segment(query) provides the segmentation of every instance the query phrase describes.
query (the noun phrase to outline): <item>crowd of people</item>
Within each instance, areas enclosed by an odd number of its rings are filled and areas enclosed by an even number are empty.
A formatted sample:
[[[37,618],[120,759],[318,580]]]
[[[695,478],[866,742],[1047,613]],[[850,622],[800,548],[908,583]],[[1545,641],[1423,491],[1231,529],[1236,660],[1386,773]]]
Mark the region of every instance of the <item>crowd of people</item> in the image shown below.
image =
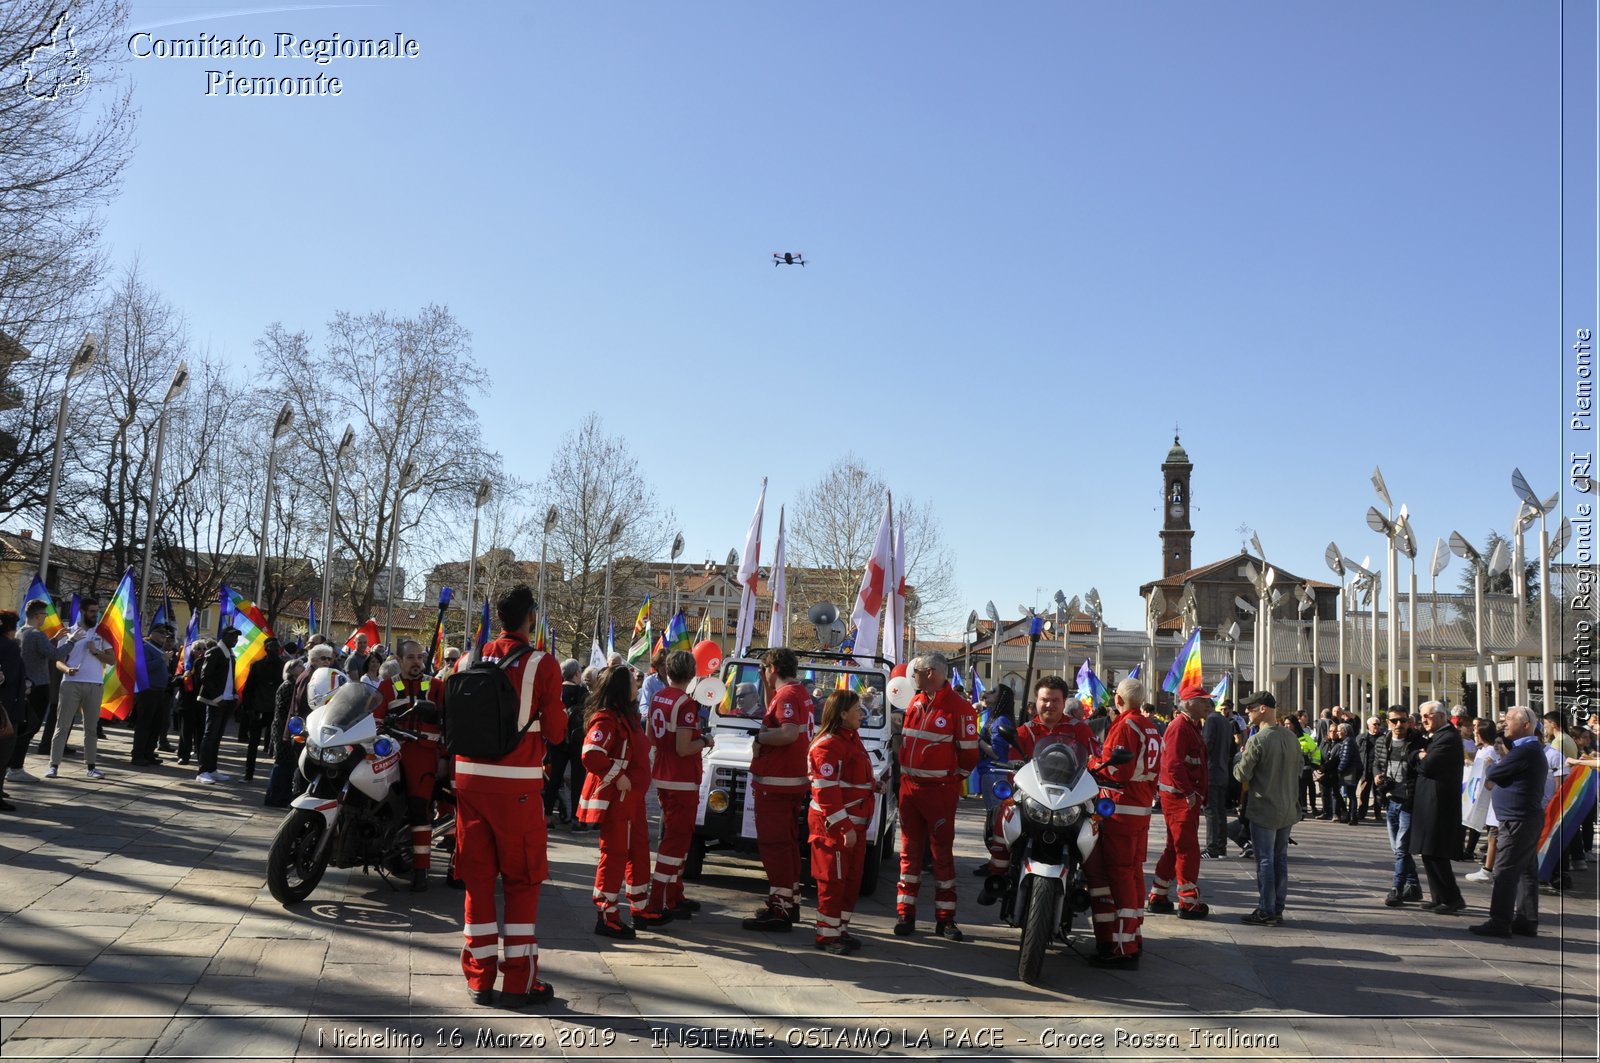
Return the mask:
[[[1486,854],[1467,882],[1492,882],[1487,920],[1470,931],[1500,939],[1538,934],[1537,839],[1558,779],[1577,764],[1598,765],[1593,720],[1567,731],[1560,716],[1512,707],[1497,724],[1433,702],[1361,720],[1337,706],[1317,715],[1280,707],[1265,690],[1219,709],[1203,689],[1185,689],[1170,719],[1153,715],[1140,680],[1123,679],[1106,707],[1087,716],[1062,678],[1041,677],[1019,715],[1011,688],[998,686],[976,707],[950,681],[950,666],[938,652],[915,657],[907,670],[916,693],[896,720],[897,794],[883,793],[861,741],[862,695],[843,688],[814,699],[792,649],[766,650],[760,674],[767,701],[753,736],[749,792],[768,896],[742,927],[755,934],[786,933],[800,923],[806,860],[816,884],[813,946],[836,955],[864,946],[850,930],[876,801],[896,800],[902,841],[893,934],[916,934],[923,872],[931,867],[934,935],[960,943],[953,846],[958,804],[969,776],[1014,769],[1051,741],[1075,742],[1113,803],[1085,868],[1097,967],[1137,968],[1146,912],[1202,920],[1213,913],[1201,896],[1201,862],[1226,858],[1231,843],[1256,864],[1257,899],[1244,924],[1277,927],[1285,917],[1293,826],[1304,818],[1385,826],[1394,864],[1384,903],[1454,916],[1468,908],[1451,863]],[[465,889],[462,968],[472,1001],[517,1008],[550,999],[553,989],[538,977],[537,913],[551,827],[596,832],[595,935],[619,940],[695,917],[701,905],[685,893],[683,875],[694,830],[704,751],[712,745],[705,708],[690,695],[697,662],[687,651],[658,652],[647,676],[618,658],[588,670],[532,649],[536,609],[531,590],[519,584],[497,600],[501,633],[468,662],[501,671],[517,701],[516,743],[503,756],[450,756],[443,743],[444,677],[456,671],[462,652],[446,647],[436,673],[422,644],[403,639],[392,653],[358,633],[345,648],[314,635],[303,648],[272,640],[238,683],[234,628],[177,650],[170,625],[153,624],[145,645],[150,688],[137,695],[130,763],[150,768],[172,753],[206,786],[231,781],[216,768],[225,731],[236,724],[248,781],[266,757],[265,805],[285,808],[303,782],[288,725],[336,682],[368,685],[379,721],[404,732],[401,756],[412,842],[412,889],[427,889],[439,784],[450,778],[456,827],[450,882]],[[7,783],[35,783],[26,756],[48,757],[45,778],[58,777],[80,719],[85,775],[96,780],[101,676],[111,651],[94,632],[98,603],[82,601],[82,622],[50,640],[41,630],[47,603],[34,601],[23,618],[0,611],[0,699],[11,734],[0,738]],[[995,804],[985,822],[982,906],[996,902],[1016,858],[1000,827],[1014,811],[1009,800]],[[1593,844],[1593,811],[1545,886],[1565,890]],[[1166,822],[1166,843],[1147,881],[1149,824],[1155,814]],[[654,863],[645,795],[654,790],[661,813]]]

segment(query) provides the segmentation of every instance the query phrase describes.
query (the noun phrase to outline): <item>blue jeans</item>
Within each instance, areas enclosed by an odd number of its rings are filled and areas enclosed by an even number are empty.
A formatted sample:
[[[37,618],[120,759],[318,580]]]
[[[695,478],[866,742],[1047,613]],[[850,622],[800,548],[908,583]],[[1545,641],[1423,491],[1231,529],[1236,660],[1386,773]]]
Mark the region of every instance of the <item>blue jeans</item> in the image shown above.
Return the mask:
[[[1399,891],[1412,886],[1421,887],[1414,858],[1409,851],[1411,832],[1412,813],[1398,802],[1389,800],[1387,810],[1387,830],[1389,842],[1394,855],[1394,869],[1392,889]]]
[[[1258,889],[1258,910],[1267,915],[1281,915],[1286,903],[1288,876],[1288,850],[1291,826],[1275,829],[1267,828],[1250,823],[1251,841],[1256,856]]]

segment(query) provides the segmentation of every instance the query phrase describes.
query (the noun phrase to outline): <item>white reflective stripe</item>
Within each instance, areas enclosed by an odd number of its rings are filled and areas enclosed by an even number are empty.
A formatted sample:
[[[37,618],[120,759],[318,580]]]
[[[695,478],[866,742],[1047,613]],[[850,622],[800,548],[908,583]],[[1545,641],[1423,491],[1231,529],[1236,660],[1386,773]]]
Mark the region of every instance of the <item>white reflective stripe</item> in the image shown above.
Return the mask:
[[[956,880],[952,879],[953,880],[936,880],[935,882],[936,888],[943,889],[953,889],[956,884]]]
[[[851,822],[858,825],[864,826],[869,822],[868,817],[856,815],[853,814],[848,817]]]
[[[949,742],[954,740],[953,734],[943,732],[925,731],[918,729],[904,728],[901,734],[906,738],[913,738],[933,743]]]
[[[1118,804],[1114,806],[1115,808],[1115,813],[1121,815],[1139,815],[1148,816],[1152,814],[1152,809],[1148,806],[1133,806]]]
[[[1185,763],[1193,765],[1197,765],[1201,762],[1201,758],[1195,757],[1185,757]]]
[[[771,786],[802,786],[807,784],[808,780],[803,777],[780,777],[751,775],[751,779],[754,783]]]
[[[1143,908],[1135,909],[1117,909],[1116,916],[1120,918],[1140,918],[1143,914]]]
[[[465,949],[469,956],[477,959],[492,958],[498,956],[499,952],[499,947],[498,943],[469,948]]]
[[[897,903],[906,904],[915,904],[917,899],[916,894],[909,894],[901,893],[897,895]]]
[[[470,775],[484,777],[509,778],[537,780],[543,780],[544,774],[542,766],[518,766],[458,759],[455,765],[456,775]]]
[[[936,913],[952,913],[956,910],[954,902],[937,901],[935,905],[935,909]]]
[[[431,854],[431,846],[427,844],[422,844],[420,845],[413,845],[413,851],[414,855]]]
[[[1172,884],[1170,880],[1164,880],[1158,877],[1153,877],[1152,882],[1153,890],[1164,894]]]
[[[915,885],[920,884],[920,873],[916,874],[912,874],[902,875],[899,881],[903,884],[908,885]]]
[[[1109,897],[1111,893],[1110,887],[1100,887],[1098,888],[1091,888],[1088,892],[1091,897]]]
[[[508,961],[514,958],[537,955],[537,946],[531,943],[509,944],[504,948],[504,957]]]
[[[836,824],[848,817],[848,813],[846,809],[841,809],[829,815],[825,818],[825,823],[831,826]]]
[[[674,781],[655,779],[655,785],[658,790],[681,791],[699,791],[699,783],[687,781]]]
[[[580,810],[603,811],[609,808],[610,800],[602,799],[584,799],[580,801]]]
[[[652,882],[671,883],[675,877],[671,874],[660,872],[656,872],[652,874]]]
[[[626,761],[615,758],[613,757],[610,768],[600,781],[601,786],[609,785],[623,770],[626,766]]]
[[[605,746],[590,744],[585,744],[581,749],[582,754],[587,754],[591,752],[596,752],[607,753]]]
[[[1158,790],[1176,794],[1182,794],[1183,792],[1177,787],[1164,783],[1160,783],[1158,786]]]
[[[840,926],[840,918],[831,917],[818,911],[816,918],[817,925],[825,927],[830,926]]]
[[[469,937],[475,936],[494,935],[498,933],[499,925],[495,922],[464,925],[464,934]]]
[[[659,854],[657,860],[658,864],[675,867],[679,866],[684,862],[683,858],[670,856],[666,854]]]
[[[772,887],[769,892],[774,896],[787,900],[792,900],[794,895],[793,888],[776,887]]]
[[[956,743],[959,749],[978,749],[980,744],[975,740],[961,740]]]
[[[927,769],[907,766],[901,766],[902,775],[923,778],[944,778],[950,776],[950,772],[946,770]]]
[[[506,937],[517,936],[533,936],[536,931],[536,926],[532,923],[507,923],[504,929],[504,933]]]
[[[813,776],[811,780],[813,788],[835,787],[843,785],[842,781],[835,779],[830,779]]]
[[[1114,933],[1110,936],[1113,942],[1132,942],[1137,940],[1136,935],[1128,934]]]
[[[526,728],[531,732],[538,732],[541,727],[541,720],[533,720],[530,727],[530,719],[532,712],[534,682],[538,666],[545,655],[543,651],[533,650],[524,669],[519,697],[519,707],[517,725],[519,730]]]
[[[1115,921],[1115,913],[1103,912],[1101,913],[1094,913],[1092,917],[1093,921],[1097,923],[1110,923]]]
[[[821,939],[830,939],[842,936],[840,927],[823,925],[819,920],[816,930],[816,936]]]

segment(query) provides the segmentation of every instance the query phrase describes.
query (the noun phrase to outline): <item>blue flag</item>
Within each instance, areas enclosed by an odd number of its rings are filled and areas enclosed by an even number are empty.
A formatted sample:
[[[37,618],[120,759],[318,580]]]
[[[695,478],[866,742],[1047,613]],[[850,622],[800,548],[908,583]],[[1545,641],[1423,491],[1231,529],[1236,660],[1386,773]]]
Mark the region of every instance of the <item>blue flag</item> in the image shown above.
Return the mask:
[[[222,632],[231,624],[233,608],[230,593],[225,586],[220,593],[220,603],[217,633],[219,639]]]
[[[70,626],[78,626],[81,622],[81,602],[79,593],[74,593],[70,605],[68,622]]]
[[[971,697],[973,704],[979,703],[985,688],[980,676],[975,666],[972,672],[972,684]]]
[[[314,600],[308,600],[308,631],[311,635],[319,633],[318,618],[316,612],[316,604]]]
[[[186,630],[184,640],[186,646],[191,645],[199,640],[199,628],[198,611],[192,611]]]

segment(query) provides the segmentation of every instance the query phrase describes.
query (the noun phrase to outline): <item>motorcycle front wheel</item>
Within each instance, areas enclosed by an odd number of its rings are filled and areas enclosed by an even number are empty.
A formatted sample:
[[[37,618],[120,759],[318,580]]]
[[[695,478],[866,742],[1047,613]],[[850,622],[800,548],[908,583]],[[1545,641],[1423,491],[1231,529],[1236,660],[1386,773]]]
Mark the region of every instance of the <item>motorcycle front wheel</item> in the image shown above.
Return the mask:
[[[1062,899],[1063,885],[1058,879],[1034,878],[1027,885],[1027,896],[1018,964],[1018,977],[1024,984],[1035,984],[1041,972],[1043,958],[1056,930],[1058,907]]]
[[[326,819],[321,813],[305,809],[295,809],[284,819],[275,835],[268,854],[267,883],[272,896],[286,906],[302,902],[319,883],[327,865],[327,852],[323,851],[320,857],[316,855],[326,826]]]

